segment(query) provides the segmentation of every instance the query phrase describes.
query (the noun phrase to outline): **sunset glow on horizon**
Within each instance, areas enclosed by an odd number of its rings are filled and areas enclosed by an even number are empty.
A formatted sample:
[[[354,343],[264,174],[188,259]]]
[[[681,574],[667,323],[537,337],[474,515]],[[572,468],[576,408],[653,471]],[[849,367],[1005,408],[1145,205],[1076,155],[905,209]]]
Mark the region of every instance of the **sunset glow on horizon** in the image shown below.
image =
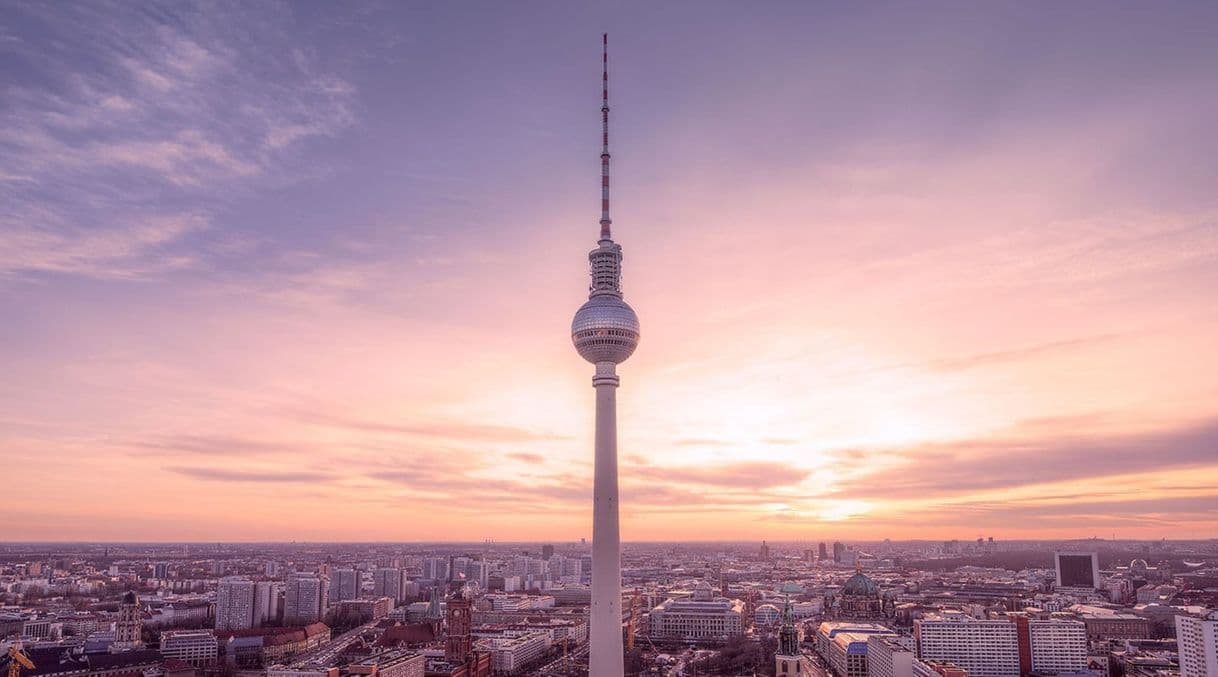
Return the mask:
[[[707,4],[702,12],[639,3],[604,11],[560,3],[519,15],[507,7],[239,3],[221,6],[0,3],[0,116],[0,455],[8,482],[0,498],[5,540],[256,541],[576,540],[591,537],[592,370],[570,347],[569,316],[587,297],[587,257],[598,236],[600,31],[613,35],[614,238],[624,246],[623,287],[643,326],[641,347],[617,371],[622,540],[998,538],[1215,538],[1218,527],[1218,138],[1212,5],[1081,4],[890,7]]]

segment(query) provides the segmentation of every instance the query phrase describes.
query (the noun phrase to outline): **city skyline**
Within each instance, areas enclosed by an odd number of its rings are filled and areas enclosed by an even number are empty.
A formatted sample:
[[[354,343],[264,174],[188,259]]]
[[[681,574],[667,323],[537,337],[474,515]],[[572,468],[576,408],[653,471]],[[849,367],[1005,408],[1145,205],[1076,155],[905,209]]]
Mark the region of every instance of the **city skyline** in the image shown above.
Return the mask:
[[[780,5],[765,14],[722,3],[692,15],[678,7],[554,8],[543,17],[442,7],[367,6],[341,15],[316,5],[236,5],[211,14],[193,7],[3,4],[0,157],[0,371],[0,459],[21,481],[0,497],[8,541],[574,541],[591,537],[592,433],[586,370],[564,334],[587,278],[583,262],[596,196],[598,34],[615,34],[615,216],[630,232],[624,283],[648,330],[619,401],[623,541],[966,539],[1218,537],[1218,364],[1209,349],[1218,342],[1218,211],[1212,128],[1218,97],[1206,83],[1217,48],[1193,27],[1213,24],[1218,8],[1183,4],[1173,13],[1091,3],[1045,8],[835,8]]]

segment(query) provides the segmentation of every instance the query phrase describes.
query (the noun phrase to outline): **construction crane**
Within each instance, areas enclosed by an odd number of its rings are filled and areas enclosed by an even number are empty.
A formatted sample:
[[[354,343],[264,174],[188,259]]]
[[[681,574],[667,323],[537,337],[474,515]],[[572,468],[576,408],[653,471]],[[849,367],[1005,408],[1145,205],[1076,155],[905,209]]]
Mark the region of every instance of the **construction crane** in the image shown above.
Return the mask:
[[[21,669],[23,667],[30,671],[35,670],[35,665],[24,652],[21,645],[18,641],[9,647],[8,654],[10,661],[8,669],[8,677],[20,677]]]

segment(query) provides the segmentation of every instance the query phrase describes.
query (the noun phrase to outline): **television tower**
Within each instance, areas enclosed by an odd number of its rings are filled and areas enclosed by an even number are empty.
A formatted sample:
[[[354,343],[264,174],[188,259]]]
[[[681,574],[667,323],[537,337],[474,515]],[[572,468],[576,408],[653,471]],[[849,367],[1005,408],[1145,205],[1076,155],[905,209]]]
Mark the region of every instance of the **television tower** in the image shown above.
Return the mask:
[[[589,253],[591,281],[588,301],[576,312],[572,324],[572,340],[580,356],[595,365],[593,382],[596,397],[592,579],[592,604],[590,614],[589,677],[622,677],[623,657],[616,421],[616,390],[619,384],[615,366],[630,357],[639,343],[639,323],[635,312],[624,302],[620,286],[621,247],[612,240],[609,204],[609,169],[607,37],[603,35],[602,115],[602,205],[598,246]]]

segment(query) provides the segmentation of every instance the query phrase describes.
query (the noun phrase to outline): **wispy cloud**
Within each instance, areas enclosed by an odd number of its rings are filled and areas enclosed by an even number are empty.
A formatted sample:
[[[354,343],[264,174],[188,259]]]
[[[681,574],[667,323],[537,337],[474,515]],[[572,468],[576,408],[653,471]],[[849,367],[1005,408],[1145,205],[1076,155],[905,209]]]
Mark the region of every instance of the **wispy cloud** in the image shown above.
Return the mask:
[[[196,467],[184,467],[172,466],[163,468],[167,471],[199,480],[220,482],[281,483],[306,483],[325,482],[337,479],[335,475],[314,472],[300,471],[270,471],[236,470]]]
[[[0,276],[47,272],[103,277],[139,277],[199,265],[200,251],[184,245],[210,225],[211,215],[257,179],[270,178],[279,183],[292,174],[290,148],[308,139],[336,135],[353,122],[353,87],[335,75],[322,71],[310,58],[287,47],[280,29],[288,9],[271,5],[247,6],[240,11],[199,13],[184,5],[161,5],[155,13],[119,3],[54,7],[36,5],[10,6],[10,17],[28,29],[22,40],[0,42],[0,49],[29,65],[29,77],[5,90],[0,147]]]

